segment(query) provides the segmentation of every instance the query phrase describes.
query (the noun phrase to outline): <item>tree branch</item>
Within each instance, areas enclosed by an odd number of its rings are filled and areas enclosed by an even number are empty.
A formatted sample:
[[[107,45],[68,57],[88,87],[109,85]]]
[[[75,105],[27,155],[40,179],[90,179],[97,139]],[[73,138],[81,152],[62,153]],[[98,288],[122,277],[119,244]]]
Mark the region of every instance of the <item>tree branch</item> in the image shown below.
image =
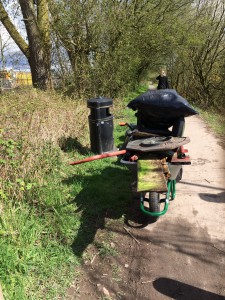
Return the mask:
[[[28,58],[29,56],[29,47],[28,45],[17,30],[15,26],[11,21],[8,14],[5,9],[2,3],[2,1],[0,1],[0,21],[4,26],[14,41],[20,49],[24,55]]]

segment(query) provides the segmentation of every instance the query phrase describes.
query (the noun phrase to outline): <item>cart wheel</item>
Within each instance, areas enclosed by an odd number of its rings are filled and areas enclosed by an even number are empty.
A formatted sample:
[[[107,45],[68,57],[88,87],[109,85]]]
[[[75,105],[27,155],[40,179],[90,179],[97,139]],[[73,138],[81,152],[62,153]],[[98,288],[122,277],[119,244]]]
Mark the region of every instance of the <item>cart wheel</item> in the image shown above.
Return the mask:
[[[149,192],[149,196],[147,200],[149,205],[150,206],[148,208],[150,212],[159,212],[160,210],[160,194],[156,192]],[[157,221],[159,217],[155,216],[157,217],[152,216],[148,216],[148,223],[153,223]]]
[[[159,199],[160,201],[159,193],[155,192],[149,192],[149,211],[152,212],[159,212],[160,210],[160,204]]]

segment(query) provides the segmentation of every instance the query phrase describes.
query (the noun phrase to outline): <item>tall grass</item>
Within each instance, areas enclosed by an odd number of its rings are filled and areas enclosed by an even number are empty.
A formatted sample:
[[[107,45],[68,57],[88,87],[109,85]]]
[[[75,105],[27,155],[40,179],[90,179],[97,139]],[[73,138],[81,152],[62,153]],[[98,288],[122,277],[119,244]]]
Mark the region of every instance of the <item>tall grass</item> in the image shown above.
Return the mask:
[[[56,299],[65,292],[66,288],[79,272],[78,266],[84,255],[86,249],[94,240],[96,231],[104,225],[106,219],[118,219],[123,218],[130,199],[129,172],[114,159],[108,159],[74,167],[69,166],[67,162],[90,155],[89,134],[87,118],[89,113],[85,100],[68,98],[55,94],[38,91],[34,89],[26,89],[1,95],[0,102],[1,109],[0,116],[0,232],[0,281],[6,300],[41,299]],[[112,111],[115,116],[115,142],[118,146],[125,129],[117,126],[126,114],[126,120],[130,118],[129,114],[124,113],[125,106],[123,101],[116,100]],[[117,193],[111,191],[116,187]]]
[[[223,109],[220,111],[213,109],[205,111],[201,109],[199,109],[201,117],[202,117],[213,131],[220,137],[224,140],[225,140],[225,120],[224,116],[225,114],[225,110]]]
[[[0,279],[3,289],[5,299],[53,299],[75,274],[74,268],[79,262],[79,258],[72,253],[69,237],[75,236],[79,223],[79,219],[75,214],[71,215],[71,209],[62,205],[72,198],[68,186],[62,184],[62,178],[67,176],[65,166],[67,162],[66,149],[79,147],[82,142],[85,146],[87,131],[86,121],[87,117],[86,102],[81,100],[68,99],[60,96],[37,91],[33,89],[26,89],[2,95],[0,99],[1,110],[0,117],[0,173],[1,177],[0,182]],[[64,235],[59,233],[64,231],[73,231]],[[66,221],[66,227],[64,223],[63,217]],[[59,210],[60,206],[64,207]]]

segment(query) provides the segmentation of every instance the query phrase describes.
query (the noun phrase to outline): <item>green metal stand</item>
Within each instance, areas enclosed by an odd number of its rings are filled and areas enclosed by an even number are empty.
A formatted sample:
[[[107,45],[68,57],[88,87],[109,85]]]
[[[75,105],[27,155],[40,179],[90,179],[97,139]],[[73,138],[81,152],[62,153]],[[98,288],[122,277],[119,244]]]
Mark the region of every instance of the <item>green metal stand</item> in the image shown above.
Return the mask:
[[[176,193],[176,180],[168,180],[167,185],[168,190],[166,195],[164,208],[162,211],[158,212],[151,212],[145,209],[144,204],[144,198],[143,193],[141,193],[140,198],[140,208],[143,213],[144,211],[144,213],[154,217],[158,217],[165,214],[167,212],[169,205],[169,199],[174,200]]]
[[[174,200],[176,195],[176,180],[168,180],[167,185],[168,190],[166,198],[169,199],[171,195],[171,200]]]

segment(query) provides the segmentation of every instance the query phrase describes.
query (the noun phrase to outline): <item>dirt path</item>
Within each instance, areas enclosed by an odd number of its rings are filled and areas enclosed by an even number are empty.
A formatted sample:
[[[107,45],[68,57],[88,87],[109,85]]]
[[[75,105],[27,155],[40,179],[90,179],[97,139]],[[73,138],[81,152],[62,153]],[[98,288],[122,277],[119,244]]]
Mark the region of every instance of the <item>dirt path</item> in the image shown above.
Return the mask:
[[[143,228],[128,228],[135,239],[124,229],[124,224],[108,223],[106,230],[116,232],[116,237],[112,244],[119,252],[118,256],[102,259],[94,254],[91,262],[84,266],[80,282],[74,282],[74,286],[69,291],[68,299],[94,300],[101,299],[146,300],[152,299],[156,300],[169,299],[206,300],[225,299],[225,159],[225,152],[219,144],[217,139],[209,131],[199,117],[191,117],[186,119],[185,135],[190,137],[191,143],[187,145],[192,161],[192,165],[184,167],[183,179],[177,186],[177,195],[175,200],[170,202],[169,211],[156,222]],[[101,235],[101,230],[96,234]]]

